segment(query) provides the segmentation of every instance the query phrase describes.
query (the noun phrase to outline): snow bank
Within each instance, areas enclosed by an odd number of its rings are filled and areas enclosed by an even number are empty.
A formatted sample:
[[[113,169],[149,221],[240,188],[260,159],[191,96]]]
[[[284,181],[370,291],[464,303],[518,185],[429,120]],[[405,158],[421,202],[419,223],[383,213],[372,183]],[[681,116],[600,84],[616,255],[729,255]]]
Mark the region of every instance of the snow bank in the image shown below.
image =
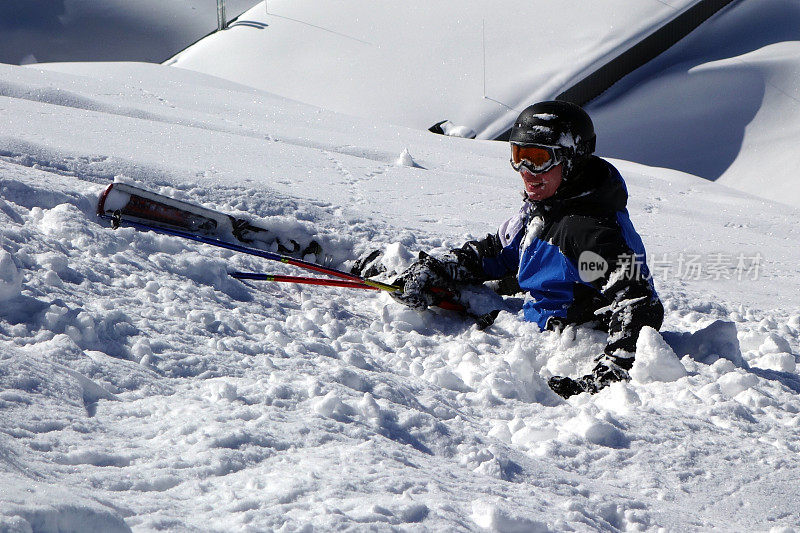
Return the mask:
[[[800,155],[783,144],[800,133],[800,108],[797,104],[799,93],[795,81],[800,70],[800,46],[797,29],[800,25],[800,7],[791,0],[763,0],[734,5],[720,12],[656,59],[625,78],[588,107],[598,133],[597,144],[599,152],[608,156],[684,171],[762,198],[795,206],[800,202],[800,185],[792,170],[800,165]]]

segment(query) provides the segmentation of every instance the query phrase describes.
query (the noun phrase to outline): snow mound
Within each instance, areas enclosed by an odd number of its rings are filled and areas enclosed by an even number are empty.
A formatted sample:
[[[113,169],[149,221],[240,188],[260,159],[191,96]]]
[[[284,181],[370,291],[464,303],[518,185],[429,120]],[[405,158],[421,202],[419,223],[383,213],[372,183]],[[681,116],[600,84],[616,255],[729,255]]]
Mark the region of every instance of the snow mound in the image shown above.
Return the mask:
[[[735,365],[741,367],[747,367],[747,363],[743,359],[738,338],[736,325],[732,322],[724,320],[717,320],[706,326],[692,333],[665,332],[661,335],[678,357],[686,355],[699,362],[710,365],[721,358],[729,360]]]
[[[760,383],[756,375],[739,371],[733,370],[722,375],[717,381],[721,391],[725,395],[732,398],[747,390],[755,388]]]
[[[790,353],[791,351],[791,347],[788,341],[781,336],[775,333],[769,333],[759,347],[759,352],[763,354]]]
[[[5,250],[0,249],[0,302],[4,302],[19,296],[22,285],[22,276],[14,261],[13,256]]]
[[[498,504],[484,501],[475,501],[472,507],[473,511],[472,516],[473,521],[480,527],[498,533],[543,533],[550,530],[544,523],[530,519],[508,511]]]
[[[381,258],[381,262],[386,268],[388,272],[395,272],[399,273],[404,271],[415,259],[414,255],[404,246],[401,243],[397,242],[387,245],[383,255]]]
[[[415,161],[407,148],[402,151],[402,152],[395,162],[395,166],[418,168],[419,166]]]
[[[796,360],[794,355],[790,353],[768,353],[750,362],[752,366],[764,369],[792,373],[796,372]]]
[[[456,125],[447,119],[446,121],[439,123],[438,126],[441,130],[442,134],[453,137],[457,137],[470,139],[474,139],[477,135],[476,132],[467,126],[460,126]]]
[[[678,359],[675,353],[658,332],[650,327],[643,328],[637,341],[636,356],[633,366],[630,371],[631,378],[636,382],[644,384],[651,383],[656,381],[665,382],[675,381],[687,375],[687,371]]]
[[[602,420],[585,412],[583,412],[575,418],[569,421],[565,426],[568,431],[581,437],[590,443],[609,448],[627,448],[630,443],[629,439],[623,432],[608,421]]]

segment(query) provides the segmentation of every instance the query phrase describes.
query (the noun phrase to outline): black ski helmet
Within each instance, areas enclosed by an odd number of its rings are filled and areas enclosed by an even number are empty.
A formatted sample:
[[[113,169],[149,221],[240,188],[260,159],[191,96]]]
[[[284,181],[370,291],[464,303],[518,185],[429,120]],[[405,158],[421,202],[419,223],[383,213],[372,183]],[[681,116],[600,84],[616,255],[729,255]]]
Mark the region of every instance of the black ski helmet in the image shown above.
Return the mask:
[[[568,178],[579,163],[595,151],[596,138],[592,121],[588,114],[579,106],[565,101],[543,101],[530,106],[521,112],[515,121],[510,134],[509,143],[520,145],[540,145],[559,149],[564,159],[564,179]]]

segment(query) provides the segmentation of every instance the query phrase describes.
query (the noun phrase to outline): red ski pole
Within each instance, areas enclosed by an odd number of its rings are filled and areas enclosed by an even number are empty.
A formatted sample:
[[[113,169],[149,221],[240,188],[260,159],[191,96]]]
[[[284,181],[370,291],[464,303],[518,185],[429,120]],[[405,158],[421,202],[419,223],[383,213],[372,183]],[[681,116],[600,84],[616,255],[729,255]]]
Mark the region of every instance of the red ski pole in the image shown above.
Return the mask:
[[[390,290],[388,285],[379,287],[365,282],[340,279],[331,279],[295,276],[255,273],[233,272],[228,275],[236,279],[245,280],[254,280],[278,282],[316,285],[337,287],[372,290]],[[393,289],[398,291],[398,288]]]

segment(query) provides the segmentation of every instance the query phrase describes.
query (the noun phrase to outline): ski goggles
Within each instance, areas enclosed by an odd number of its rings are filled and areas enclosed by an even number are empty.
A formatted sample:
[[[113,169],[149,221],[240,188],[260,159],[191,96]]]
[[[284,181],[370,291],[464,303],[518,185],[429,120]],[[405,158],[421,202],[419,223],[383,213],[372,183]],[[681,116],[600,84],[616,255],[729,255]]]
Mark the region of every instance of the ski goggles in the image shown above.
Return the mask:
[[[533,173],[542,173],[547,171],[559,164],[562,160],[562,156],[560,148],[540,145],[523,145],[511,144],[511,164],[515,171],[520,171],[523,166]]]

